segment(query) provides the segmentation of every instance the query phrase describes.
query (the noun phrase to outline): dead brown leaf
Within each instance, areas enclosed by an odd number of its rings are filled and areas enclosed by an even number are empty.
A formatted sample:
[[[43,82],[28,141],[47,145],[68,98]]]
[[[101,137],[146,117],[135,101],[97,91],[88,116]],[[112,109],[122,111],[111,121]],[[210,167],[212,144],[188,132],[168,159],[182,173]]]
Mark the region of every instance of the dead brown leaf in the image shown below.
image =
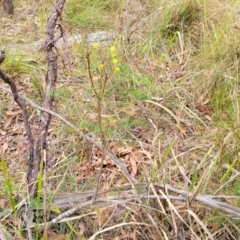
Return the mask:
[[[100,215],[99,216],[98,221],[99,219],[99,225],[100,227],[103,226],[104,223],[108,220],[109,220],[109,218],[112,213],[114,209],[114,206],[110,206],[110,207],[105,208],[107,209],[102,210]]]
[[[204,115],[204,118],[211,122],[212,120],[212,118],[208,115]]]
[[[46,239],[51,240],[66,240],[67,238],[67,236],[65,235],[60,235],[52,233],[49,233],[48,236],[48,238]]]
[[[6,151],[8,148],[8,144],[9,143],[5,142],[2,147],[2,148],[1,154],[3,155]]]
[[[84,234],[86,230],[86,226],[84,222],[80,221],[78,225],[79,227],[79,234],[82,235]]]
[[[206,113],[211,113],[212,111],[212,109],[207,105],[197,105],[196,108],[199,112]]]
[[[133,239],[134,240],[135,238],[133,233],[126,231],[125,232],[122,228],[122,234],[128,239]]]
[[[222,112],[221,117],[223,121],[227,121],[228,120],[228,116],[225,114],[223,113]]]
[[[2,208],[6,208],[7,204],[6,203],[6,199],[2,199],[4,198],[0,199],[0,207]]]
[[[6,112],[6,116],[9,118],[12,118],[22,113],[22,110],[17,110],[19,111],[10,111]]]
[[[131,153],[133,149],[130,147],[120,147],[118,150],[117,156],[118,154],[119,157],[123,157],[127,154]]]
[[[136,158],[132,153],[131,155],[127,155],[128,160],[130,161],[131,167],[131,173],[130,173],[132,177],[135,177],[137,173],[138,169],[138,167],[136,162]]]

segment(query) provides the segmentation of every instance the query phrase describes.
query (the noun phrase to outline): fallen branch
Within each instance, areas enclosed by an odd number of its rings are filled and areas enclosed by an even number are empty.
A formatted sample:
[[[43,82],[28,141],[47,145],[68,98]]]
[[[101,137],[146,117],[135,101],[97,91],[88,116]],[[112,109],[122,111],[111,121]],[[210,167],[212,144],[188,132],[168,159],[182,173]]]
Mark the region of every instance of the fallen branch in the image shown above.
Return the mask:
[[[100,31],[88,34],[86,35],[87,36],[79,34],[71,36],[66,35],[65,42],[64,39],[60,39],[55,45],[57,48],[61,48],[65,46],[66,42],[68,46],[72,46],[75,44],[79,44],[83,42],[89,43],[89,44],[98,42],[99,43],[107,43],[112,41],[116,38],[116,34],[114,31],[108,30],[110,31]],[[0,46],[0,50],[5,50],[9,53],[13,53],[21,51],[21,52],[25,52],[30,50],[32,51],[36,51],[36,49],[41,49],[44,44],[44,39],[40,39],[40,40],[28,43],[20,44],[7,44],[4,46]]]
[[[147,188],[148,184],[142,183],[142,189],[147,189],[143,193],[137,194],[118,195],[118,196],[98,198],[94,204],[95,205],[98,203],[106,203],[110,204],[115,203],[129,202],[130,200],[141,199],[145,198],[146,199],[150,199],[148,198],[154,199],[158,198],[158,199],[162,200],[167,198],[172,201],[176,201],[187,202],[192,193],[190,192],[177,189],[169,185],[157,184],[152,185],[157,189],[161,188],[165,190],[170,191],[178,195],[167,195],[163,196],[161,195],[150,195]],[[199,195],[201,194],[195,196],[195,201],[199,202],[209,207],[217,209],[230,215],[231,217],[240,218],[240,208],[231,205],[227,203],[216,200],[219,196],[209,195]],[[86,202],[82,202],[76,205],[72,208],[61,214],[49,222],[50,226],[73,214],[84,207],[91,205],[91,200]],[[81,196],[84,198],[89,198],[90,196],[94,197],[94,192]],[[128,190],[133,186],[127,185],[119,189],[123,190]],[[107,192],[111,192],[118,191],[115,189],[111,189],[105,192],[99,193],[99,195],[104,194]],[[87,194],[85,193],[78,193],[79,195],[78,201],[79,201],[81,194]],[[230,196],[233,198],[239,198],[236,196]],[[68,203],[69,203],[69,198],[67,199]],[[55,207],[55,201],[54,204]],[[57,206],[57,201],[56,204]]]
[[[55,197],[52,203],[54,207],[56,207],[62,210],[68,208],[68,210],[62,213],[47,223],[48,228],[53,225],[60,222],[64,222],[64,219],[74,214],[81,209],[90,206],[101,204],[105,206],[120,204],[125,205],[128,203],[134,203],[141,199],[151,199],[166,200],[174,202],[173,206],[177,206],[177,202],[187,202],[189,198],[193,193],[175,188],[169,185],[159,184],[153,184],[153,185],[157,192],[160,188],[166,192],[172,192],[172,194],[149,194],[149,183],[140,183],[134,185],[136,189],[141,189],[141,193],[137,194],[119,194],[119,192],[128,191],[133,188],[131,184],[126,185],[119,188],[114,188],[98,193],[98,197],[96,201],[89,200],[89,198],[94,197],[95,191],[88,192],[84,192],[69,194],[62,194],[55,196]],[[202,204],[208,207],[217,209],[222,212],[229,214],[230,217],[240,218],[240,209],[225,202],[215,199],[226,198],[224,199],[232,198],[239,199],[239,196],[211,195],[203,195],[197,194],[194,201]],[[44,226],[44,224],[38,224],[32,223],[31,228],[38,226],[40,228]],[[159,208],[154,210],[165,215]],[[110,196],[102,197],[100,196],[108,194],[110,193]],[[39,209],[44,208],[41,205],[36,208]],[[115,196],[111,196],[114,192],[118,194]],[[153,210],[153,206],[143,206],[145,207],[149,207]],[[185,206],[181,208],[184,210]],[[30,210],[36,209],[35,207]]]

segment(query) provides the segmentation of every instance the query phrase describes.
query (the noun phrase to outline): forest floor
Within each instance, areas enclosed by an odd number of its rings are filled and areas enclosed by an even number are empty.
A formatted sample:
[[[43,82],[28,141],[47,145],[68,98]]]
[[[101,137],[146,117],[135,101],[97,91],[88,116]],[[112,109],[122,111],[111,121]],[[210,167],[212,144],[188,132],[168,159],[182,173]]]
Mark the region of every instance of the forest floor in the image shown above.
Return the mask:
[[[22,117],[22,111],[14,101],[7,85],[0,83],[0,155],[1,159],[0,184],[0,224],[16,239],[49,239],[184,239],[240,239],[240,225],[236,215],[224,211],[225,203],[232,207],[233,212],[240,215],[240,177],[239,149],[240,135],[239,55],[240,20],[236,1],[192,0],[166,2],[157,0],[101,0],[85,1],[69,0],[66,4],[60,23],[66,36],[64,45],[58,48],[58,79],[54,97],[54,111],[69,121],[83,133],[100,145],[104,137],[106,148],[123,161],[139,189],[129,189],[130,183],[109,156],[105,156],[101,172],[102,151],[93,144],[82,139],[73,129],[53,116],[47,138],[48,150],[50,156],[47,173],[42,174],[39,181],[40,202],[31,200],[30,205],[36,213],[29,228],[19,209],[23,201],[28,201],[26,175],[27,169],[28,143]],[[31,1],[23,0],[16,3],[14,16],[0,15],[0,49],[5,49],[6,59],[1,65],[2,70],[14,80],[20,92],[39,105],[44,94],[46,67],[45,53],[41,47],[31,45],[36,41],[44,39],[46,22],[54,6],[54,1]],[[78,211],[49,228],[46,235],[37,230],[42,223],[47,230],[45,219],[49,221],[80,202],[70,202],[66,196],[83,198],[81,194],[88,193],[85,202],[92,198],[100,175],[100,192],[110,191],[99,196],[105,199],[99,205],[89,206]],[[103,31],[114,33],[114,38],[97,44],[86,40],[89,34]],[[39,124],[39,110],[29,105],[29,119],[35,137]],[[96,92],[101,91],[106,79],[106,85],[101,101],[101,123],[99,117],[98,99]],[[82,35],[82,41],[68,43],[67,38],[78,35]],[[57,205],[58,196],[65,196],[67,206]],[[47,200],[49,212],[43,211],[41,203]],[[211,204],[213,200],[219,198],[219,208]],[[206,197],[205,205],[199,200],[200,196]],[[89,69],[92,75],[92,83],[89,78]],[[1,214],[6,209],[10,209],[7,214]]]

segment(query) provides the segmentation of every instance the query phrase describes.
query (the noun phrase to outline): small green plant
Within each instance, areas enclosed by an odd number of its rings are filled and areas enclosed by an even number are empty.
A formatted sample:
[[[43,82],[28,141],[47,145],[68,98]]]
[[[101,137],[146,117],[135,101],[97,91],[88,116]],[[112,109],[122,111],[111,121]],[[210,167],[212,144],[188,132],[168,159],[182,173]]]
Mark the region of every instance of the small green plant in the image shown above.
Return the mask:
[[[106,146],[106,139],[103,122],[102,115],[102,107],[104,100],[106,90],[106,86],[109,80],[113,77],[114,73],[118,73],[120,71],[119,62],[116,55],[116,47],[113,45],[108,49],[107,54],[99,45],[99,43],[94,43],[92,46],[92,52],[88,51],[86,56],[87,64],[88,74],[92,89],[94,93],[97,100],[97,113],[99,129],[100,136],[103,148],[100,171],[98,178],[97,183],[95,198],[97,197],[98,188],[99,188],[101,174],[103,165],[103,161],[105,156],[104,154],[104,150]]]
[[[12,210],[15,210],[16,206],[14,198],[13,190],[12,186],[13,186],[12,182],[9,177],[8,174],[7,170],[7,166],[5,160],[1,159],[1,165],[4,179],[5,183],[5,188],[9,198],[10,205]]]

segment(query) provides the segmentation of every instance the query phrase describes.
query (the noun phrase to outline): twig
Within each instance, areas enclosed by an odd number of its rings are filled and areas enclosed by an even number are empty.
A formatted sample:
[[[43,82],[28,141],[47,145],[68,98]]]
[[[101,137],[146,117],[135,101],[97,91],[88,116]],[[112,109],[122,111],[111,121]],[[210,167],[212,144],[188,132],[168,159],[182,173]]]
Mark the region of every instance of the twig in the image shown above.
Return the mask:
[[[3,226],[0,222],[0,239],[3,240],[7,239],[8,240],[14,240],[14,237],[6,230],[5,226]]]
[[[25,102],[19,94],[15,83],[12,78],[11,78],[8,76],[0,69],[0,76],[4,82],[10,86],[12,95],[13,95],[15,101],[20,107],[23,113],[23,119],[24,125],[26,132],[29,144],[28,149],[28,155],[29,153],[28,160],[28,171],[31,167],[32,168],[34,162],[35,156],[35,151],[34,140],[31,129],[30,124],[28,119],[28,115],[27,108]],[[5,55],[2,59],[3,62],[4,60]],[[3,55],[2,51],[1,53],[1,57]]]

